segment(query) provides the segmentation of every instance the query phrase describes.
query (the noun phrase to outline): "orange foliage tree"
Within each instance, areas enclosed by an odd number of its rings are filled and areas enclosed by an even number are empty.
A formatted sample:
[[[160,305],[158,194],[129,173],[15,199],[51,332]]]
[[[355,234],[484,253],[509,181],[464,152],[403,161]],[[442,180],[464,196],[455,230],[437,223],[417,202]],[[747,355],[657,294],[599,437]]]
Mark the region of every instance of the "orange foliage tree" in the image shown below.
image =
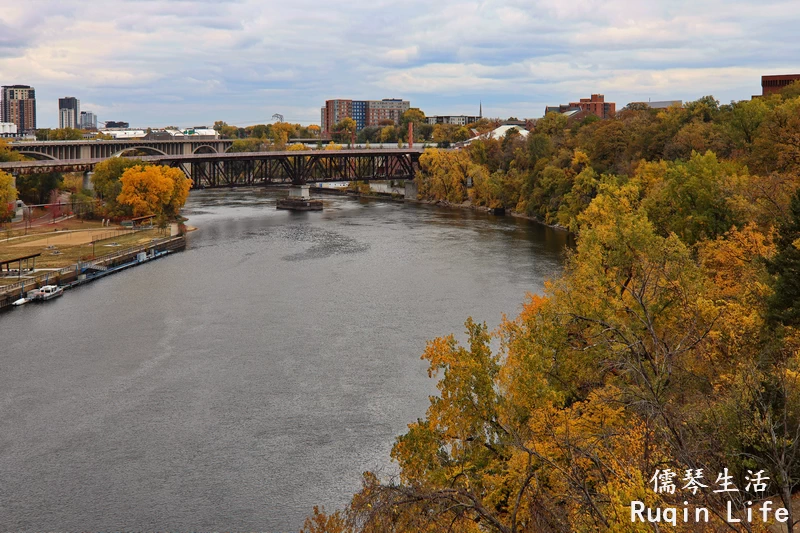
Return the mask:
[[[140,216],[152,214],[172,218],[176,217],[181,208],[185,204],[191,186],[191,182],[180,169],[163,166],[136,166],[125,171],[121,178],[122,188],[117,200],[120,204],[132,206],[134,216]]]

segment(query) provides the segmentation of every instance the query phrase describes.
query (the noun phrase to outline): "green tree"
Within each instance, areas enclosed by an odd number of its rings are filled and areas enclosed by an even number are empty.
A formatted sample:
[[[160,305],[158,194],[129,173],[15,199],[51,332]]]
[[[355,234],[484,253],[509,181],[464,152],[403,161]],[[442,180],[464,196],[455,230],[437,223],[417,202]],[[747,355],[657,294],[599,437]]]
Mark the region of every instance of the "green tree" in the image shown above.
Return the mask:
[[[734,225],[741,225],[746,214],[742,212],[742,192],[746,183],[746,171],[734,163],[720,161],[712,151],[705,154],[693,153],[689,161],[668,163],[663,169],[663,181],[657,180],[644,204],[653,222],[664,235],[673,232],[680,236],[685,242],[693,244],[702,239],[712,239],[725,233]],[[652,168],[643,164],[640,169]]]
[[[47,173],[39,173],[27,175],[20,175],[17,179],[17,188],[19,193],[19,197],[27,204],[44,204],[50,202],[51,194],[59,188],[63,180],[62,174],[58,172],[51,172]]]
[[[772,322],[800,328],[800,187],[792,198],[790,209],[791,213],[790,219],[780,227],[780,234],[777,242],[778,252],[768,264],[769,271],[775,275],[774,293],[769,302],[769,315]]]
[[[149,165],[141,160],[115,157],[112,157],[96,165],[91,178],[96,196],[105,202],[104,210],[106,215],[114,217],[123,216],[128,216],[132,213],[130,207],[122,204],[118,203],[117,199],[122,189],[121,176],[129,169],[135,167],[143,167]]]

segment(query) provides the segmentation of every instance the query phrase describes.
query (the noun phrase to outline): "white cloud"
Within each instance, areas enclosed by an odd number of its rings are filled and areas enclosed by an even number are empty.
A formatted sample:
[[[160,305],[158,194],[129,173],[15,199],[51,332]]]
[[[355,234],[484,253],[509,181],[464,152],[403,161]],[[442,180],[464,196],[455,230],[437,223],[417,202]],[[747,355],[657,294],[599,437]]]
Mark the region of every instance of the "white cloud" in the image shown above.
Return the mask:
[[[539,116],[545,104],[565,103],[598,91],[621,106],[629,99],[693,99],[711,93],[723,101],[746,98],[758,92],[761,73],[799,72],[800,43],[795,36],[800,16],[800,4],[790,1],[657,0],[647,3],[636,0],[437,0],[323,2],[312,0],[279,3],[256,0],[107,0],[101,3],[78,0],[28,0],[5,7],[0,27],[0,84],[24,83],[36,86],[41,126],[56,124],[55,101],[71,94],[94,104],[100,119],[119,119],[142,125],[213,122],[218,119],[244,123],[279,112],[295,121],[317,122],[324,99],[338,97],[367,98],[406,97],[429,114],[458,112],[480,98],[500,115]]]

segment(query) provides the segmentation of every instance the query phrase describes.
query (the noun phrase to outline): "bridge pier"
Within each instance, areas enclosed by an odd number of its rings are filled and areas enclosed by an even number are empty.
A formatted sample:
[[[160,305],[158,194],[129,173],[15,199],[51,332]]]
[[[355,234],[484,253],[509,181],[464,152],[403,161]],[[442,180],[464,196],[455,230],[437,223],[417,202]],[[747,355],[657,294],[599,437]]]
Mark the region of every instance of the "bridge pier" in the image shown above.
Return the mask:
[[[409,200],[418,200],[418,190],[417,183],[413,180],[406,180],[404,184],[404,199]]]
[[[90,171],[85,171],[83,174],[83,179],[82,188],[85,190],[93,190],[94,188],[93,181],[92,183],[91,177],[94,173]]]
[[[306,184],[301,185],[291,185],[287,198],[282,198],[277,201],[276,209],[281,209],[299,211],[315,211],[324,209],[322,200],[316,199],[312,199],[310,195],[310,187]]]

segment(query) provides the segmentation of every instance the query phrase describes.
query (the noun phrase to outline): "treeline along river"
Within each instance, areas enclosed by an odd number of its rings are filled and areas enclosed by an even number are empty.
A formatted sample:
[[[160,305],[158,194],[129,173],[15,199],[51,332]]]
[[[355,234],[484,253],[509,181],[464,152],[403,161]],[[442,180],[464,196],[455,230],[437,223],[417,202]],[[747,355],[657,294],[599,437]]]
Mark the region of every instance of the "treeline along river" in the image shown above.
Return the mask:
[[[186,251],[82,287],[46,304],[24,306],[0,317],[0,530],[222,530],[297,531],[314,504],[338,508],[358,489],[362,470],[392,471],[389,452],[395,437],[424,413],[435,387],[420,356],[428,339],[454,332],[463,340],[463,322],[469,315],[496,327],[503,313],[515,316],[527,292],[537,292],[561,267],[566,235],[523,220],[493,217],[468,211],[331,197],[321,213],[293,213],[275,210],[275,194],[262,191],[193,191],[185,209],[192,231]]]

